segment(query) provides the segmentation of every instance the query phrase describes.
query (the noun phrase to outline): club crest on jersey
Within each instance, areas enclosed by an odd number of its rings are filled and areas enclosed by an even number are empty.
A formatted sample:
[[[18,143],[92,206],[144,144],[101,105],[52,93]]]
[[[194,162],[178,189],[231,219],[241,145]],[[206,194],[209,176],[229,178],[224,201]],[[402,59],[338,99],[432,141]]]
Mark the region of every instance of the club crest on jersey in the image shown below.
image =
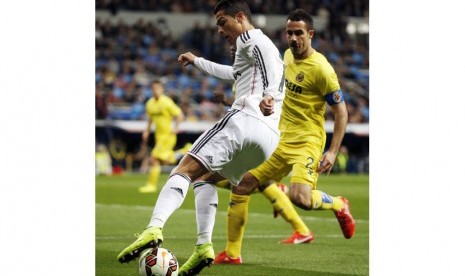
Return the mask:
[[[337,91],[333,93],[333,98],[334,102],[338,103],[341,102],[341,96],[339,91]]]
[[[296,81],[298,82],[302,82],[304,79],[304,74],[303,72],[299,72],[296,76]]]

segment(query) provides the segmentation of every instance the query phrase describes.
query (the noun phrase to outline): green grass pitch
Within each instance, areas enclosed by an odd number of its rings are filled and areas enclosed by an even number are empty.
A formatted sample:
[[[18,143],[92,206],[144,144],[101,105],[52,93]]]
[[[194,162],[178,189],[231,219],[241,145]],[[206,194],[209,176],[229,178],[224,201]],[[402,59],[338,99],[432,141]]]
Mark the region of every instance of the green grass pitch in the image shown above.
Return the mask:
[[[322,175],[319,180],[318,188],[332,195],[343,195],[350,200],[352,213],[357,223],[355,235],[349,240],[344,239],[334,214],[330,211],[311,211],[297,210],[314,234],[316,238],[312,244],[290,245],[282,245],[277,242],[287,237],[293,232],[291,226],[280,217],[273,219],[271,205],[265,197],[260,194],[254,194],[250,202],[248,223],[246,229],[242,251],[243,264],[238,266],[224,265],[215,265],[202,271],[201,275],[288,275],[312,275],[316,276],[355,275],[369,275],[369,179],[367,175]],[[137,276],[137,262],[122,264],[116,261],[117,254],[126,246],[135,240],[134,233],[141,232],[148,223],[158,194],[140,194],[137,190],[138,186],[143,185],[148,177],[144,175],[133,174],[120,176],[96,176],[96,237],[95,241],[96,255],[96,275],[101,276]],[[196,241],[196,227],[193,192],[191,187],[184,204],[173,214],[164,227],[164,242],[161,246],[173,251],[181,266],[193,251]],[[226,243],[226,212],[229,201],[229,190],[218,189],[219,203],[213,237],[213,242],[216,254],[222,251]],[[162,174],[159,185],[162,186],[168,175]]]

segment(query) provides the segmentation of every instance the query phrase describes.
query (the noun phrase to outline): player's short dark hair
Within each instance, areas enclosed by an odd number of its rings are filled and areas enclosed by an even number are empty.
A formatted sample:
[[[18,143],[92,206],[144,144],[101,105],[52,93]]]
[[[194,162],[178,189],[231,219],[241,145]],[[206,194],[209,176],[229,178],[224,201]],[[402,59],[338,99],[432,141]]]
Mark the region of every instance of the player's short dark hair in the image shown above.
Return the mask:
[[[307,12],[303,9],[297,9],[292,11],[291,11],[288,16],[286,21],[290,20],[293,21],[303,21],[306,23],[308,30],[312,30],[313,28],[313,20],[309,13]]]
[[[222,10],[226,13],[225,14],[233,17],[239,12],[243,12],[247,18],[251,23],[251,13],[250,8],[246,1],[242,0],[222,0],[215,6],[214,10],[214,14],[215,14]]]

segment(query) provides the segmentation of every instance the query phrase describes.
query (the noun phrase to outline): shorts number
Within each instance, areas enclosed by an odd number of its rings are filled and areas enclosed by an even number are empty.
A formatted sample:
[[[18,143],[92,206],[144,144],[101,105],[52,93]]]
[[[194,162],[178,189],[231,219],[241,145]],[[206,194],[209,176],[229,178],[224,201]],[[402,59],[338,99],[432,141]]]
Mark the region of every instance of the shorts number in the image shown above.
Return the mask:
[[[306,167],[308,170],[308,174],[311,175],[313,174],[313,171],[312,166],[314,162],[314,159],[311,157],[309,157],[307,158],[308,162],[306,165]]]

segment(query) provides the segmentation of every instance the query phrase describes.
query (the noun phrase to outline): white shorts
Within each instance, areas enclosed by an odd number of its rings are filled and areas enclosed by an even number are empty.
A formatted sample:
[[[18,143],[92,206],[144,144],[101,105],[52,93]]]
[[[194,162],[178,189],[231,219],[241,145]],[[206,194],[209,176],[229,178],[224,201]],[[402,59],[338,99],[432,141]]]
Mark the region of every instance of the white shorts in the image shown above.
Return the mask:
[[[205,131],[195,142],[188,152],[188,154],[200,161],[210,171],[217,172],[224,177],[230,180],[231,184],[238,185],[244,173],[256,167],[269,158],[277,146],[279,141],[279,134],[262,121],[252,116],[238,110],[233,109],[229,112],[209,130]]]

